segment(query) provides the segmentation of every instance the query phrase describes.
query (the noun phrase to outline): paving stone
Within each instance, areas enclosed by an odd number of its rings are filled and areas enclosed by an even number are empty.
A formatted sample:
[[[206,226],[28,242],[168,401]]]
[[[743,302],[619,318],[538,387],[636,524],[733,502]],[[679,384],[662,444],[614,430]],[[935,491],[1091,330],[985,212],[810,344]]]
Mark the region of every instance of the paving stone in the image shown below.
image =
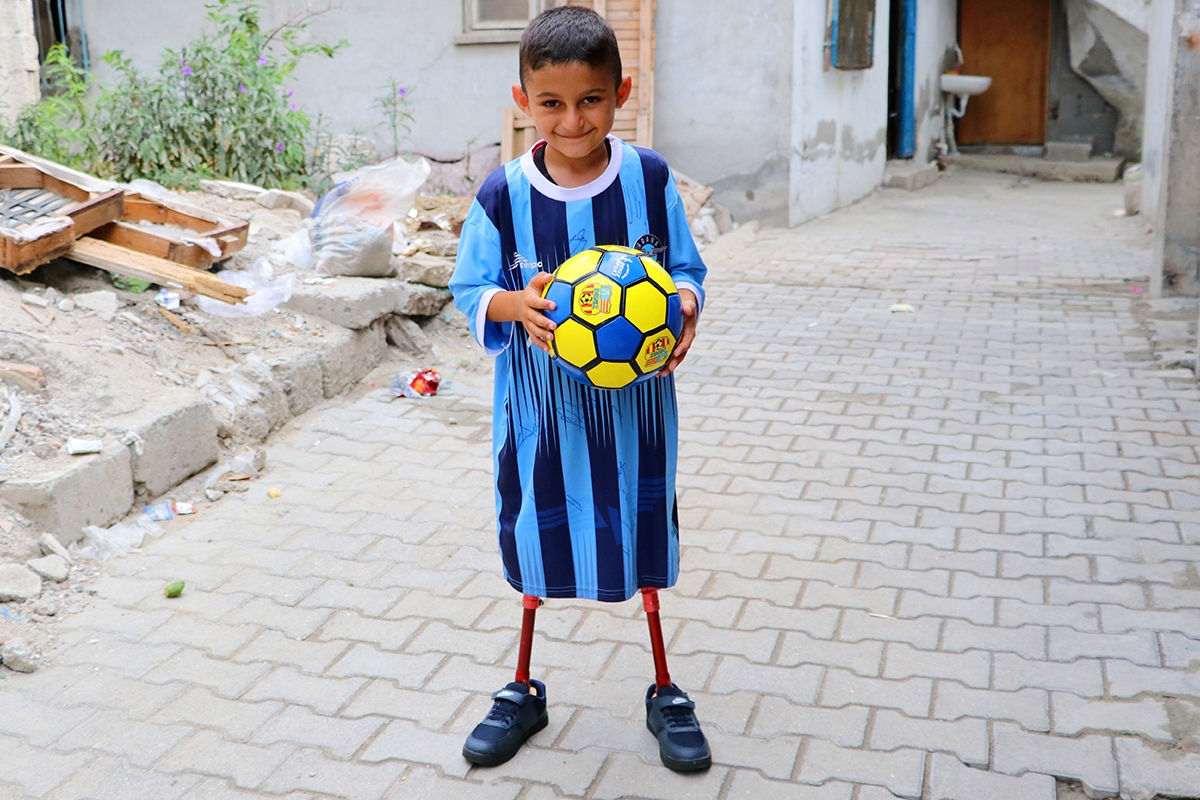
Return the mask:
[[[993,725],[993,768],[998,772],[1013,775],[1035,772],[1082,781],[1088,796],[1106,796],[1119,792],[1116,763],[1112,753],[1111,737],[1092,735],[1075,738],[1066,738],[1026,732],[1011,723],[998,722]]]
[[[405,769],[403,765],[391,763],[372,765],[331,760],[317,750],[299,750],[282,764],[262,787],[264,791],[278,794],[291,791],[309,791],[343,797],[349,800],[381,800],[396,783]]]
[[[176,645],[149,645],[124,643],[111,634],[99,634],[76,644],[70,645],[55,656],[56,663],[63,666],[82,665],[116,668],[128,678],[140,678],[156,666],[166,661],[181,649]]]
[[[218,729],[228,739],[245,743],[270,719],[280,713],[284,706],[278,702],[265,702],[253,703],[221,698],[208,689],[199,687],[189,689],[160,711],[152,720],[159,723],[181,723],[198,727]]]
[[[1159,666],[1158,648],[1153,635],[1148,632],[1120,634],[1096,633],[1082,633],[1069,628],[1051,627],[1049,631],[1049,656],[1054,661],[1074,661],[1082,657],[1099,658],[1120,658],[1146,666]]]
[[[725,768],[716,766],[700,773],[676,774],[664,769],[659,763],[649,764],[633,755],[617,754],[611,757],[598,785],[593,791],[593,796],[599,800],[616,800],[627,797],[650,797],[661,800],[715,800],[720,794],[729,771]]]
[[[230,624],[244,624],[255,625],[280,631],[293,638],[304,639],[320,628],[333,613],[333,609],[323,608],[304,609],[280,605],[267,598],[257,597],[232,610],[222,618],[222,622]]]
[[[184,649],[147,674],[144,679],[149,683],[163,684],[175,682],[198,684],[212,688],[222,697],[237,698],[248,688],[271,670],[266,664],[250,664],[242,665],[213,659],[196,650]]]
[[[897,590],[890,588],[868,589],[859,589],[848,587],[837,587],[813,580],[807,586],[801,600],[801,608],[835,607],[840,608],[855,608],[881,614],[891,614],[895,608]]]
[[[893,710],[883,709],[876,712],[868,745],[873,750],[892,751],[904,746],[929,751],[939,751],[952,753],[967,764],[986,767],[989,760],[989,738],[987,721],[980,719],[963,719],[951,722],[912,718]]]
[[[73,708],[81,705],[119,710],[128,718],[138,720],[148,719],[173,699],[186,691],[186,686],[173,684],[159,686],[125,678],[112,669],[94,667],[86,668],[75,675],[58,668],[52,672],[59,674],[64,685],[53,697],[54,704],[59,708]]]
[[[117,712],[104,710],[90,716],[63,736],[52,746],[56,749],[68,752],[84,749],[96,750],[125,758],[133,765],[144,768],[150,766],[169,750],[192,733],[193,729],[178,725],[162,725],[126,720]]]
[[[1084,697],[1098,697],[1103,694],[1104,688],[1100,662],[1093,660],[1082,660],[1070,663],[1048,662],[1029,660],[1007,653],[998,653],[993,656],[993,688],[1003,691],[1012,691],[1027,687],[1072,692]]]
[[[934,718],[952,720],[968,717],[1018,721],[1026,730],[1046,732],[1050,730],[1048,698],[1048,693],[1042,690],[1028,688],[1013,692],[972,689],[952,681],[940,681],[936,686]]]
[[[996,622],[995,601],[991,598],[964,599],[935,597],[906,589],[901,595],[899,609],[896,616],[903,618],[929,617],[943,617],[962,618],[980,625],[990,625]]]
[[[853,784],[833,781],[817,786],[807,786],[790,782],[769,780],[755,772],[747,770],[735,770],[726,795],[731,800],[850,800],[855,788]],[[860,800],[870,800],[863,795],[865,788],[860,791]]]
[[[326,671],[326,675],[336,678],[340,677],[359,676],[374,678],[386,678],[396,681],[398,685],[407,688],[416,688],[422,685],[425,681],[442,662],[443,656],[436,654],[414,656],[381,652],[366,644],[355,644],[345,655]]]
[[[1105,667],[1108,677],[1110,695],[1115,698],[1131,698],[1143,693],[1183,695],[1200,698],[1200,674],[1135,665],[1123,660],[1114,659],[1105,661]]]
[[[1029,659],[1046,660],[1046,633],[1044,628],[1028,625],[1011,628],[991,626],[978,626],[962,620],[946,620],[942,636],[942,649],[951,652],[965,652],[971,650],[983,650],[997,652],[1012,652]]]
[[[102,800],[109,797],[118,797],[122,800],[178,800],[200,784],[203,779],[197,776],[164,776],[131,767],[119,758],[102,756],[94,759],[54,791],[52,800]]]
[[[324,750],[338,760],[348,760],[383,726],[384,720],[378,717],[368,717],[353,721],[315,714],[310,710],[300,707],[289,707],[271,720],[253,737],[252,744],[266,745],[283,742],[314,747]]]
[[[953,756],[934,753],[931,766],[929,800],[1054,800],[1058,797],[1055,779],[1049,775],[1027,773],[1019,777],[1013,777],[966,766]]]
[[[325,643],[292,639],[277,631],[267,629],[235,654],[232,660],[241,663],[268,663],[273,665],[290,664],[309,674],[320,674],[349,647],[348,643],[343,641]]]
[[[96,713],[94,710],[85,708],[64,710],[57,706],[38,702],[15,690],[0,692],[0,734],[23,738],[31,745],[39,748],[48,746],[64,734],[74,729]]]
[[[16,738],[0,736],[0,763],[4,763],[4,784],[19,786],[30,797],[41,798],[94,758],[94,754],[80,753],[62,754],[27,745]]]
[[[843,667],[863,676],[879,676],[884,646],[882,642],[866,641],[855,643],[829,642],[809,637],[804,634],[785,634],[779,652],[778,663],[785,666],[808,664]]]
[[[278,700],[310,707],[322,714],[331,715],[339,711],[368,681],[363,678],[352,678],[340,679],[315,677],[304,675],[291,666],[276,669],[248,690],[240,699],[253,702],[267,700]]]
[[[1150,739],[1169,741],[1173,738],[1167,712],[1162,700],[1155,698],[1143,698],[1136,702],[1120,702],[1097,700],[1088,700],[1069,693],[1051,693],[1054,720],[1053,733],[1074,736],[1085,730],[1110,731],[1140,735]]]
[[[926,617],[911,620],[895,618],[887,615],[873,615],[868,612],[849,609],[842,614],[842,624],[838,636],[841,641],[856,642],[865,640],[899,642],[906,642],[922,649],[936,649],[942,627],[942,620],[934,618]]]
[[[1185,796],[1194,795],[1200,783],[1200,756],[1193,753],[1182,753],[1174,749],[1156,749],[1137,739],[1124,737],[1116,739],[1116,750],[1121,776],[1121,796],[1136,800],[1150,800],[1157,796]]]
[[[835,709],[793,704],[782,698],[765,696],[760,702],[751,731],[754,736],[766,738],[781,734],[792,734],[812,736],[830,740],[844,747],[862,747],[869,715],[868,708],[861,706],[847,706]]]
[[[297,749],[288,745],[276,745],[269,747],[260,747],[223,741],[216,732],[201,730],[168,753],[156,766],[156,771],[167,773],[193,773],[225,778],[244,789],[257,789]]]
[[[751,600],[745,603],[745,610],[738,622],[737,627],[744,630],[758,630],[764,628],[789,631],[801,631],[819,639],[831,639],[837,629],[841,611],[835,608],[809,609],[782,608],[766,601]]]
[[[843,748],[818,738],[808,742],[803,752],[801,766],[797,780],[802,783],[821,784],[831,779],[882,786],[901,798],[920,798],[924,779],[925,754],[917,750],[901,749],[886,753]]]
[[[958,654],[917,650],[906,644],[889,643],[886,652],[886,663],[883,678],[900,679],[914,676],[957,680],[976,688],[987,688],[990,680],[991,658],[987,652],[974,651]]]
[[[820,696],[821,705],[829,707],[840,707],[848,705],[859,705],[898,709],[913,717],[927,716],[930,710],[932,686],[932,681],[921,678],[911,678],[907,680],[886,680],[860,677],[839,669],[829,669]]]

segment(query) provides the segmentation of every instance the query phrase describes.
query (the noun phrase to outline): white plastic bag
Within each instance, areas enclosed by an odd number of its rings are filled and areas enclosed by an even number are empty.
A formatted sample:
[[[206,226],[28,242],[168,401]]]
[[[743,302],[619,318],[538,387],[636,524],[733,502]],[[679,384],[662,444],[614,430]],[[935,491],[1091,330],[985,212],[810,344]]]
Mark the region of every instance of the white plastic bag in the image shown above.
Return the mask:
[[[316,269],[330,275],[378,277],[392,274],[393,224],[408,213],[420,188],[429,175],[430,166],[423,158],[413,164],[397,158],[388,162],[364,168],[348,175],[319,201],[313,213],[312,246]]]
[[[103,561],[116,557],[121,557],[140,547],[146,534],[156,537],[161,535],[163,529],[143,514],[133,526],[117,523],[107,529],[96,526],[89,526],[83,529],[84,537],[81,543],[76,541],[70,545],[68,550],[73,556]]]
[[[294,272],[274,278],[274,271],[267,259],[260,259],[249,269],[242,271],[223,271],[217,274],[218,278],[227,283],[254,291],[243,303],[233,304],[202,296],[195,297],[198,307],[204,312],[227,318],[246,318],[258,316],[291,299],[296,280]]]
[[[310,271],[314,268],[314,264],[311,235],[307,227],[302,227],[289,236],[279,240],[270,247],[267,258],[275,265],[289,265],[301,271]]]

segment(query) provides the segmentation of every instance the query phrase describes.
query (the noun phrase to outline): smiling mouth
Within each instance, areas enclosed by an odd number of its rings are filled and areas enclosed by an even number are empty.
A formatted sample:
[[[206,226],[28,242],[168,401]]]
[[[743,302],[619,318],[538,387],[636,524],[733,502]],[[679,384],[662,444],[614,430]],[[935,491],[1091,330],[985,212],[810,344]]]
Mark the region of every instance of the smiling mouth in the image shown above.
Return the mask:
[[[584,133],[575,135],[561,134],[563,133],[558,134],[559,137],[564,139],[571,140],[576,140],[583,139],[590,135],[590,132]]]

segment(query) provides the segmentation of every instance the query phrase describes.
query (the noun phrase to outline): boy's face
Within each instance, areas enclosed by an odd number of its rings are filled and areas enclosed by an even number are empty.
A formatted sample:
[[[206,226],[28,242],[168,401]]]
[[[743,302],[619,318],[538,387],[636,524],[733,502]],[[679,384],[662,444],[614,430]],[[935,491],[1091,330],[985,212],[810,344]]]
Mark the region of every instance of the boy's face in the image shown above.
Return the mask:
[[[550,64],[526,74],[524,84],[512,86],[514,100],[525,113],[532,117],[539,134],[553,148],[567,158],[576,159],[586,158],[602,147],[605,138],[613,127],[616,110],[624,105],[631,93],[631,78],[627,76],[619,86],[614,86],[611,70],[601,67],[590,67],[578,61],[560,64]]]

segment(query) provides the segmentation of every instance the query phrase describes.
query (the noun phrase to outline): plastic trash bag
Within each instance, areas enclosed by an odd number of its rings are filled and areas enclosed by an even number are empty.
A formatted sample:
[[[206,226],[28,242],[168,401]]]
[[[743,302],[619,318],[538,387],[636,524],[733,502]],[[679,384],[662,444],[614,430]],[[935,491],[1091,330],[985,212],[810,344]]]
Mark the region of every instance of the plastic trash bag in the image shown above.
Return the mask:
[[[297,276],[293,273],[275,277],[273,268],[267,259],[260,259],[249,269],[242,271],[221,271],[216,276],[224,282],[252,290],[253,294],[247,297],[243,303],[231,304],[212,298],[197,295],[196,302],[201,311],[218,316],[229,318],[246,318],[258,316],[291,299]]]
[[[133,526],[117,523],[107,529],[96,526],[85,527],[83,531],[84,535],[82,542],[74,542],[67,549],[72,556],[103,561],[125,555],[141,546],[145,535],[157,537],[162,534],[162,529],[147,516],[141,516]]]
[[[312,246],[316,270],[331,275],[380,277],[392,274],[393,224],[408,214],[418,191],[429,175],[430,166],[423,158],[413,164],[397,158],[388,162],[364,168],[348,175],[318,201],[313,213]]]
[[[269,249],[267,258],[275,265],[289,265],[300,271],[311,271],[314,267],[314,260],[311,235],[310,231],[305,227],[296,231],[291,235],[276,242]]]

